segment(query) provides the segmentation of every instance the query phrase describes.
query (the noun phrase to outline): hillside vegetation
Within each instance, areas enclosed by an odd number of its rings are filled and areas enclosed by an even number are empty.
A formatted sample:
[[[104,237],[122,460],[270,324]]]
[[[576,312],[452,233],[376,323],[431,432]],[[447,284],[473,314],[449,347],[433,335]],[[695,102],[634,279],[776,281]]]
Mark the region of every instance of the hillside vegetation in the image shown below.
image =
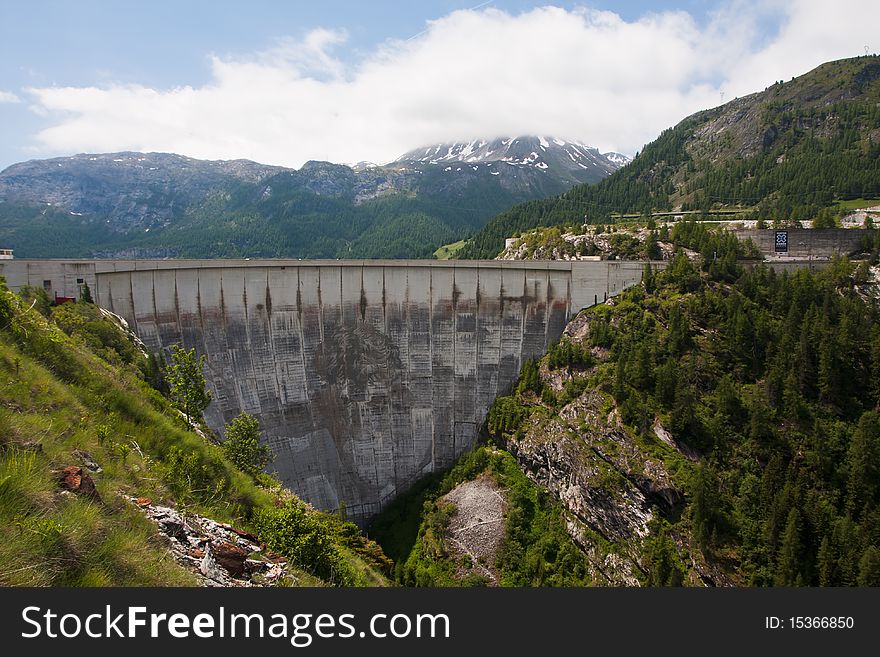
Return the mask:
[[[592,583],[588,560],[566,531],[564,507],[551,494],[528,479],[519,468],[514,458],[506,451],[486,446],[477,446],[446,473],[432,478],[396,500],[376,518],[370,529],[371,534],[396,561],[394,576],[401,584],[411,586],[483,586],[494,584],[505,586],[584,586]],[[489,495],[503,496],[505,509],[500,527],[498,548],[493,559],[474,558],[457,550],[450,524],[457,511],[456,505],[447,499],[461,484],[487,477],[495,489]],[[490,519],[480,516],[472,520],[476,524],[486,523]]]
[[[232,464],[218,445],[187,429],[183,418],[149,382],[162,382],[155,360],[145,357],[126,332],[96,306],[81,302],[52,308],[37,290],[24,290],[25,302],[0,284],[0,527],[5,538],[0,546],[0,585],[146,586],[193,585],[199,580],[172,560],[154,525],[128,500],[139,497],[174,506],[183,514],[198,513],[254,533],[272,550],[289,558],[292,564],[284,581],[288,584],[329,584],[356,585],[385,583],[386,557],[349,522],[308,508],[266,474],[246,474]],[[59,485],[60,470],[77,465],[94,481],[95,490],[65,491]]]
[[[492,258],[503,249],[504,239],[535,227],[608,222],[618,213],[643,213],[678,210],[744,209],[748,217],[785,221],[814,220],[839,200],[880,197],[880,57],[870,56],[827,63],[798,78],[774,84],[766,90],[690,116],[646,146],[633,161],[596,185],[580,185],[557,197],[520,204],[498,215],[476,234],[458,254],[462,258]]]
[[[880,305],[869,293],[867,261],[858,265],[841,258],[822,271],[778,275],[761,265],[745,270],[735,262],[736,239],[688,222],[677,227],[672,236],[677,245],[720,257],[700,257],[695,264],[680,251],[664,272],[646,274],[643,283],[606,303],[583,312],[569,324],[561,341],[539,360],[526,363],[512,394],[496,399],[487,419],[488,435],[515,458],[519,468],[563,506],[559,521],[581,548],[584,581],[593,584],[819,586],[880,586]],[[442,506],[426,502],[416,544],[397,571],[404,582],[449,582],[450,568],[443,561]],[[535,560],[523,562],[501,556],[496,567],[515,571],[504,581],[554,582],[533,578]],[[465,469],[476,475],[470,455],[438,491],[446,491]],[[520,521],[511,514],[507,532]]]

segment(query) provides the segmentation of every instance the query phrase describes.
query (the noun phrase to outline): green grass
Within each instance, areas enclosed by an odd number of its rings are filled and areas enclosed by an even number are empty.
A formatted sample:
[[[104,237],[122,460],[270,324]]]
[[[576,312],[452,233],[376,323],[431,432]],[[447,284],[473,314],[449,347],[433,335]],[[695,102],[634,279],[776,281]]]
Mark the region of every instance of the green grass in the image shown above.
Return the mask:
[[[0,586],[173,586],[198,584],[196,578],[174,562],[159,539],[155,526],[124,498],[139,496],[252,530],[256,511],[275,507],[277,500],[292,495],[276,486],[265,487],[226,460],[221,449],[188,430],[170,403],[142,379],[141,356],[122,349],[124,334],[110,332],[107,326],[73,332],[70,337],[36,312],[26,310],[12,293],[0,284],[0,531]],[[375,566],[385,555],[350,538],[351,550],[336,536],[327,549],[337,550],[355,575],[350,585],[374,585],[387,581]],[[91,474],[101,498],[101,503],[73,494],[61,494],[52,472],[71,465],[83,465],[75,450],[87,451],[103,471]],[[326,583],[308,573],[308,564],[294,564],[290,585],[316,585]],[[68,325],[76,308],[63,307]],[[320,519],[326,514],[308,511]],[[82,312],[91,319],[90,307]]]
[[[837,201],[835,205],[836,208],[848,211],[863,208],[876,206],[880,205],[880,199],[869,199],[859,198],[857,199]]]
[[[117,498],[105,499],[106,507],[73,495],[58,497],[50,473],[50,459],[43,454],[8,447],[0,460],[0,524],[4,529],[4,539],[0,545],[0,584],[7,586],[94,586],[125,585],[183,586],[196,584],[195,578],[175,564],[155,540],[155,527],[140,513]]]
[[[433,255],[435,259],[442,260],[446,260],[454,258],[458,251],[459,251],[466,245],[466,240],[461,240],[456,242],[444,245],[438,248]]]

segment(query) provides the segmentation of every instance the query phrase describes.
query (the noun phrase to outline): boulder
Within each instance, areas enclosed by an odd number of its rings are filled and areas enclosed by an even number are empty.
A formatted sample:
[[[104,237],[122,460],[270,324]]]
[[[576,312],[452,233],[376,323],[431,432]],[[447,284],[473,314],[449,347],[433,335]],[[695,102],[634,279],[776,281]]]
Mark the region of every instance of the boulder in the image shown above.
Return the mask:
[[[77,466],[68,466],[56,472],[59,487],[64,491],[75,493],[100,503],[101,499],[98,493],[94,482],[88,473],[84,472],[82,467]]]
[[[225,541],[211,544],[211,551],[216,562],[228,571],[230,575],[237,578],[242,576],[245,570],[245,562],[248,556],[248,552],[240,547]]]

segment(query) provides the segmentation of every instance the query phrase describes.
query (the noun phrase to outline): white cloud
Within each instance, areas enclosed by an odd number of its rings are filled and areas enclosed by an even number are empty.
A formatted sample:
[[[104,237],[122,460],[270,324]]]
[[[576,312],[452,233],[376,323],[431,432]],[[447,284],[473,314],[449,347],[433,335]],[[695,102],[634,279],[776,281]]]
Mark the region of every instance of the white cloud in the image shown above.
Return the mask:
[[[13,93],[0,90],[0,104],[11,104],[20,103],[21,99]]]
[[[717,104],[722,89],[728,98],[759,90],[775,81],[803,73],[824,61],[861,54],[880,18],[880,4],[871,1],[839,0],[834,7],[810,1],[732,0],[702,27],[685,12],[652,13],[630,23],[611,12],[545,7],[514,15],[495,9],[458,11],[429,23],[424,33],[408,41],[388,41],[354,66],[335,54],[346,42],[345,31],[317,29],[301,41],[285,40],[270,50],[245,57],[211,59],[212,81],[204,86],[157,90],[134,84],[95,88],[51,87],[30,89],[36,111],[49,114],[51,125],[36,136],[36,147],[44,154],[121,150],[170,151],[203,158],[244,158],[297,167],[309,159],[385,162],[412,148],[439,141],[521,134],[545,134],[586,141],[603,149],[631,153],[688,114]],[[777,34],[761,39],[760,21],[775,17],[781,26]]]

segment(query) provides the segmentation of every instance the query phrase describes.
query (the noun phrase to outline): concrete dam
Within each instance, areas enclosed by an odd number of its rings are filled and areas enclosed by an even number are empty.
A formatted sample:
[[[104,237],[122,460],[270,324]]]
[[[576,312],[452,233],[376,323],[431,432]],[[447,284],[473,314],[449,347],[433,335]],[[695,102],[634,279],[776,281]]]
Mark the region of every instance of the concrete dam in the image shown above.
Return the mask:
[[[331,510],[344,503],[350,518],[363,523],[422,476],[448,466],[472,445],[494,399],[508,391],[524,361],[544,353],[573,315],[640,281],[645,262],[449,261],[149,260],[31,261],[0,261],[0,270],[13,290],[29,284],[44,287],[51,296],[79,297],[86,282],[97,304],[125,318],[150,350],[159,351],[178,343],[206,356],[205,374],[213,399],[204,418],[217,431],[243,410],[257,417],[276,459],[271,467],[288,487],[320,509]]]

